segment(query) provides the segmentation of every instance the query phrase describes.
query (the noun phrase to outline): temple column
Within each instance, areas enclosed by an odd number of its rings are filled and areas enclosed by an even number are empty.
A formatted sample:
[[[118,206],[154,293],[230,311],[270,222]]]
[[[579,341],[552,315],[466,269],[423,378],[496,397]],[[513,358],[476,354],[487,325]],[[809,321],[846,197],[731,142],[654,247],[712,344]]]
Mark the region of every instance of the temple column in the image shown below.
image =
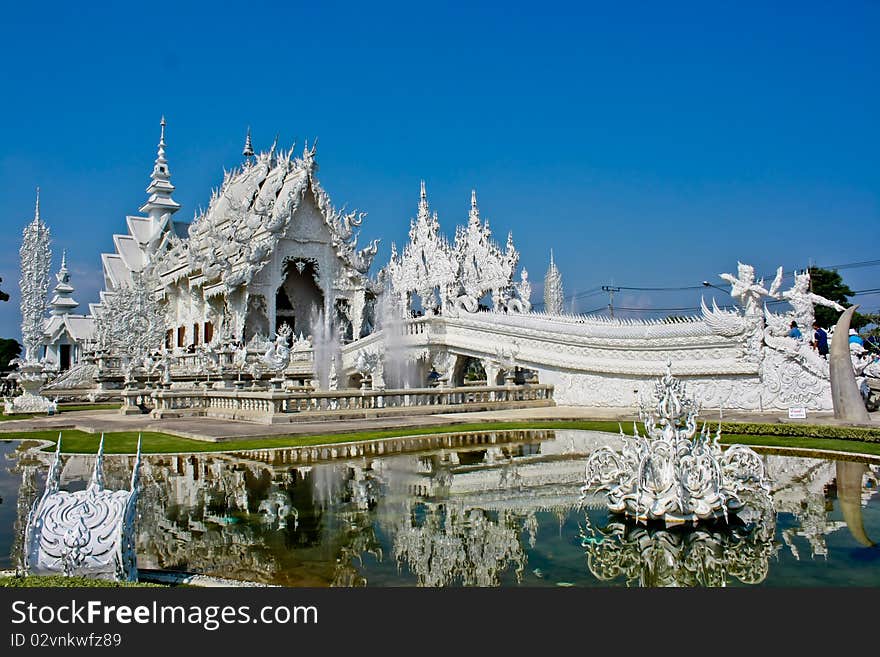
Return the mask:
[[[494,386],[497,382],[497,377],[501,369],[498,363],[491,359],[483,358],[481,362],[486,373],[486,379],[487,386]]]
[[[363,325],[365,302],[365,290],[357,290],[352,296],[350,300],[350,308],[352,327],[352,336],[353,340],[359,339]]]

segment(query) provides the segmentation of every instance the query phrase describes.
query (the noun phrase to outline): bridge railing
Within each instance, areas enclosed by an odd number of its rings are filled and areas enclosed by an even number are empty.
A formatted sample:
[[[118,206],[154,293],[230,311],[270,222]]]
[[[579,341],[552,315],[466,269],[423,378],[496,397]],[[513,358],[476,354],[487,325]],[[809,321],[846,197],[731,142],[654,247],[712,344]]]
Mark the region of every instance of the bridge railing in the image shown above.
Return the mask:
[[[369,390],[352,390],[293,392],[277,389],[164,389],[152,392],[149,396],[156,417],[173,414],[201,415],[270,421],[274,416],[297,413],[305,414],[327,412],[362,411],[403,408],[432,408],[492,405],[496,407],[515,402],[552,402],[553,386],[544,384],[530,385]],[[128,392],[140,402],[146,392],[139,390]],[[134,408],[135,399],[126,404]]]

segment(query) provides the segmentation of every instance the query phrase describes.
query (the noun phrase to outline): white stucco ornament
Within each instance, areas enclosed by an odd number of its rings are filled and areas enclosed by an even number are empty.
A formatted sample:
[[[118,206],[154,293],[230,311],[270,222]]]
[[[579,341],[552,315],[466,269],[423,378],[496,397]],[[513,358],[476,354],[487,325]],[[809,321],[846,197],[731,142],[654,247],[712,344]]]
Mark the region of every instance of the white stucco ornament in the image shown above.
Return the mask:
[[[802,333],[810,333],[815,318],[814,305],[821,305],[842,312],[845,308],[838,303],[810,291],[810,275],[808,270],[801,272],[794,271],[794,283],[790,289],[784,291],[780,290],[783,277],[783,268],[779,267],[775,278],[769,290],[769,296],[779,300],[787,301],[790,305],[792,310],[788,313],[779,315],[767,314],[768,323],[775,334],[787,335],[792,320],[796,322]]]
[[[754,267],[740,262],[738,266],[738,274],[735,278],[732,274],[725,273],[718,275],[731,284],[731,296],[739,302],[743,307],[746,315],[756,315],[760,313],[762,298],[771,294],[763,285],[763,279],[756,281]]]
[[[54,460],[48,473],[44,494],[36,502],[28,517],[25,533],[25,566],[28,574],[80,576],[128,581],[137,580],[137,564],[135,548],[135,523],[139,484],[141,456],[140,438],[131,478],[130,490],[105,490],[103,467],[103,435],[100,444],[92,477],[85,490],[72,492],[58,490],[61,470],[61,435],[59,434]]]
[[[292,330],[288,324],[284,323],[276,333],[276,338],[274,342],[269,343],[265,353],[260,358],[261,363],[271,371],[282,372],[290,362],[291,352],[289,345],[289,340]]]
[[[721,520],[727,521],[744,507],[743,493],[769,496],[769,485],[761,458],[747,446],[735,445],[723,451],[720,445],[720,426],[713,437],[706,426],[697,434],[698,404],[686,395],[683,383],[673,377],[668,363],[666,374],[657,382],[651,403],[643,405],[639,413],[647,435],[641,436],[634,425],[634,436],[621,435],[624,445],[621,453],[604,446],[590,455],[586,467],[586,481],[581,493],[586,495],[597,490],[606,490],[607,507],[612,513],[624,515],[640,523],[661,522],[668,526],[685,523]]]
[[[21,277],[19,282],[21,293],[20,309],[22,318],[21,329],[25,352],[22,358],[11,359],[10,364],[18,366],[17,381],[22,391],[21,395],[4,401],[4,414],[49,412],[49,401],[38,393],[44,382],[46,363],[40,361],[38,349],[42,338],[49,282],[49,271],[51,258],[49,229],[40,218],[39,189],[37,192],[34,220],[23,229],[20,251],[20,265]]]

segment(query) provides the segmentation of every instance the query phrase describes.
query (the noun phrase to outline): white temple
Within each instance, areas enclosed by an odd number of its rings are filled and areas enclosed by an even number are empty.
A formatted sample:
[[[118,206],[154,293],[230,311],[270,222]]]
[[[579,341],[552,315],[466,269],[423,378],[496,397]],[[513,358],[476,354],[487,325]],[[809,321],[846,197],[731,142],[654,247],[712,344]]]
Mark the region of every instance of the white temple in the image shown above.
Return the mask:
[[[684,378],[708,408],[831,410],[828,363],[803,342],[786,336],[789,322],[809,319],[813,303],[832,303],[805,292],[805,275],[798,275],[791,290],[781,291],[781,274],[767,291],[750,266],[740,263],[737,275],[723,274],[740,309],[722,311],[713,302],[694,317],[640,320],[564,314],[561,275],[552,256],[545,280],[543,313],[533,311],[527,271],[517,272],[520,256],[509,234],[503,247],[496,242],[472,191],[467,221],[455,229],[453,241],[443,234],[437,214],[430,211],[424,181],[407,243],[400,250],[393,244],[389,263],[370,276],[378,240],[358,246],[363,213],[337,210],[317,180],[316,148],[306,146],[299,156],[274,144],[267,152],[255,153],[248,130],[241,165],[226,173],[204,209],[189,224],[173,219],[181,206],[174,200],[163,118],[157,155],[140,215],[126,217],[127,233],[113,236],[115,252],[102,255],[105,288],[87,316],[71,314],[77,307],[64,257],[43,335],[46,364],[64,369],[90,351],[92,367],[81,366],[72,377],[80,388],[99,378],[126,369],[126,381],[137,368],[148,376],[156,366],[156,351],[163,351],[165,383],[178,387],[233,371],[239,379],[245,371],[257,387],[268,372],[277,381],[276,390],[293,386],[348,389],[423,388],[437,384],[455,387],[482,381],[484,386],[550,384],[556,404],[632,407],[671,360],[673,375]],[[137,330],[143,316],[120,317],[120,293],[126,289],[134,309],[153,305],[161,326],[156,340]],[[131,334],[132,349],[109,344],[99,319],[108,307],[107,322]],[[768,299],[788,301],[791,313],[772,314],[763,303]],[[56,390],[66,384],[55,381],[47,387]],[[338,410],[339,399],[324,407]],[[193,397],[193,408],[205,407]]]
[[[127,216],[128,235],[114,235],[115,253],[102,255],[107,294],[129,284],[133,272],[148,274],[167,305],[165,348],[183,348],[211,342],[217,336],[245,342],[255,335],[271,335],[285,322],[299,335],[312,335],[318,312],[339,319],[349,339],[359,337],[364,327],[364,309],[375,298],[366,276],[377,249],[377,240],[359,250],[357,230],[364,214],[335,209],[316,178],[315,148],[306,147],[298,159],[291,150],[282,152],[273,145],[270,151],[254,155],[248,133],[242,166],[226,173],[220,188],[212,194],[207,210],[196,215],[191,225],[172,220],[180,205],[171,197],[174,190],[165,153],[165,123],[163,118],[158,152],[142,216]]]
[[[94,336],[94,323],[91,317],[72,313],[80,304],[72,298],[74,288],[71,284],[65,251],[62,256],[61,266],[56,276],[57,284],[54,289],[54,294],[49,304],[50,317],[45,320],[42,342],[45,346],[44,358],[46,363],[59,371],[67,370],[80,361]]]

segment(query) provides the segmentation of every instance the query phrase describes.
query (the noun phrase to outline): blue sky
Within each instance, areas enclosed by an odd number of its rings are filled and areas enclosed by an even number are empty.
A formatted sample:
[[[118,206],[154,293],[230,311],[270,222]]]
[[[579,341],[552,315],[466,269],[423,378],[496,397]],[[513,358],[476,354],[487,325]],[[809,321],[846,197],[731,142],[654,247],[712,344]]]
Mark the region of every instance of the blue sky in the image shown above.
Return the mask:
[[[426,179],[431,204],[447,234],[466,219],[472,186],[500,242],[510,229],[535,284],[542,280],[553,247],[569,296],[605,284],[638,287],[689,286],[735,269],[738,258],[769,274],[775,269],[874,260],[880,250],[880,130],[879,3],[504,3],[204,3],[90,3],[5,6],[0,81],[6,99],[0,105],[0,200],[4,238],[0,244],[0,287],[14,298],[0,307],[0,336],[18,336],[18,250],[21,228],[32,218],[35,186],[42,189],[42,215],[52,231],[56,264],[67,247],[79,302],[93,301],[100,286],[100,252],[112,250],[112,233],[125,231],[124,217],[141,205],[155,153],[160,115],[168,117],[167,150],[182,217],[189,219],[222,178],[222,168],[238,164],[245,130],[251,126],[256,147],[267,148],[276,134],[283,145],[318,137],[319,177],[336,204],[367,211],[361,240],[382,238],[377,264],[385,264],[392,240],[401,245],[416,209],[419,179]],[[614,298],[619,307],[690,307],[699,303],[699,292],[657,293],[631,291]],[[852,289],[877,288],[880,266],[842,271]],[[602,294],[574,299],[576,311],[594,310],[608,301]],[[867,310],[880,308],[880,294],[861,297]]]

